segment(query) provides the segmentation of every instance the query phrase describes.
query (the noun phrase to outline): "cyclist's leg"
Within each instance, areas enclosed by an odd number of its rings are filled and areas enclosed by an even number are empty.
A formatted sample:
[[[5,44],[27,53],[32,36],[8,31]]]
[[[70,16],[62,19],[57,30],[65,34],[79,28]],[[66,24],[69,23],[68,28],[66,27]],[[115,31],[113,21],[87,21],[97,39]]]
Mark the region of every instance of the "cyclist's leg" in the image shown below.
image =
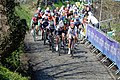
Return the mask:
[[[58,51],[58,47],[59,35],[59,31],[56,31],[56,51]]]
[[[35,22],[34,25],[34,35],[36,38],[38,26],[38,22]]]
[[[44,31],[43,30],[42,25],[40,25],[40,34],[42,38],[43,41],[43,35]]]
[[[50,37],[53,37],[54,34],[54,29],[50,29],[49,33]],[[50,40],[53,41],[53,40]],[[52,39],[52,38],[51,39]]]
[[[35,42],[36,40],[36,24],[34,22],[33,29],[33,36]]]
[[[70,52],[71,50],[70,54],[71,52],[71,56],[73,59],[74,50],[75,40],[75,36],[72,36],[71,43],[71,48]]]
[[[33,35],[34,33],[34,25],[33,23],[30,29],[31,34]]]
[[[46,28],[46,39],[49,40],[49,38],[50,30]]]
[[[65,33],[62,33],[62,46],[64,46],[65,40]]]
[[[71,52],[71,39],[72,35],[70,33],[68,36],[68,54],[72,53]]]
[[[72,36],[72,43],[71,48],[74,49],[75,47],[76,39],[77,37],[76,36]]]
[[[38,37],[39,26],[37,25],[35,26],[36,34]]]
[[[76,48],[78,40],[78,29],[74,34],[73,38],[74,40],[74,48]]]
[[[52,50],[54,50],[54,44],[55,42],[54,41],[54,37],[55,33],[54,35],[55,29],[52,29],[51,35],[52,37],[51,38],[52,46]]]
[[[43,28],[43,34],[44,46],[46,43],[46,36],[47,32],[46,34],[46,28]]]
[[[44,29],[42,27],[41,31],[42,29],[42,41],[44,38]]]
[[[50,49],[51,51],[52,47],[52,30],[50,29],[49,31],[48,38]]]
[[[58,46],[60,43],[62,36],[62,31],[58,31],[57,40],[56,50],[58,51],[58,47],[60,50],[60,46]]]

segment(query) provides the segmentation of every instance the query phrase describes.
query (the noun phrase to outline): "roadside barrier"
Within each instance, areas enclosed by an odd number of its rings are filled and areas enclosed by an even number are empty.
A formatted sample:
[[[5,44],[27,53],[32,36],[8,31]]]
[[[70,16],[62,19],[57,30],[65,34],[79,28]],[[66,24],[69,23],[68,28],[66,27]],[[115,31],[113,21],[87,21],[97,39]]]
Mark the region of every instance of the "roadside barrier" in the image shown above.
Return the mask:
[[[107,36],[107,35],[98,29],[89,24],[87,26],[86,33],[86,37],[88,41],[87,43],[86,41],[86,45],[88,45],[89,44],[89,46],[94,46],[93,51],[92,49],[93,54],[96,50],[98,50],[101,52],[96,56],[98,57],[103,54],[104,55],[106,56],[101,60],[103,62],[107,60],[108,59],[110,59],[112,61],[112,65],[111,63],[108,67],[110,70],[115,64],[118,68],[118,70],[116,72],[117,75],[120,71],[120,44],[116,41]],[[91,43],[90,45],[89,42]]]

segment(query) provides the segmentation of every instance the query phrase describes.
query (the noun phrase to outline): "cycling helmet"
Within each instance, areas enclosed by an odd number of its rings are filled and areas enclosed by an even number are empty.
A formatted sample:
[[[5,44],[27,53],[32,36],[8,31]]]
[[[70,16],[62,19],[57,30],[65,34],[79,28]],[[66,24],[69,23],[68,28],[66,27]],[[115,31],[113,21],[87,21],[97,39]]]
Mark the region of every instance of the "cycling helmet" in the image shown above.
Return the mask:
[[[44,18],[46,22],[47,20],[48,22],[48,17],[47,16]]]
[[[34,14],[34,17],[38,17],[38,14]]]
[[[47,7],[46,10],[49,11],[50,9],[51,8]]]
[[[36,9],[41,10],[41,8],[39,7]]]

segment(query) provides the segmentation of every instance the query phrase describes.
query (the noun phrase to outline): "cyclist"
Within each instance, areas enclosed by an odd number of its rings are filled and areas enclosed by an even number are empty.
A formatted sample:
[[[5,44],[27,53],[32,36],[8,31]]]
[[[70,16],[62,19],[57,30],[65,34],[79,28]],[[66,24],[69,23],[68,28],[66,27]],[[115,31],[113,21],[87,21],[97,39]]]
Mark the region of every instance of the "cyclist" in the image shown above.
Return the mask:
[[[53,15],[50,14],[48,17],[49,23],[49,30],[52,35],[55,29],[55,24]]]
[[[57,12],[54,17],[54,20],[55,26],[59,24],[59,14]]]
[[[64,30],[64,24],[62,20],[60,20],[59,24],[57,25],[56,32],[56,36],[57,34],[56,39],[56,51],[58,51],[58,43],[60,39],[61,37],[62,39],[62,46],[65,46],[63,45],[64,41],[63,43],[65,35]]]
[[[49,22],[47,17],[46,16],[42,24],[43,33],[42,31],[42,37],[43,39],[44,30],[46,30],[48,36],[49,28],[48,30]],[[48,39],[48,38],[47,37],[47,39]]]
[[[70,26],[68,31],[67,36],[68,37],[68,48],[70,49],[68,50],[68,54],[72,53],[70,51],[71,51],[71,47],[73,48],[74,47],[74,44],[73,45],[71,45],[71,41],[73,37],[73,43],[75,43],[75,41],[77,37],[77,28],[75,26],[73,22],[70,23]],[[71,46],[70,45],[71,45]]]
[[[38,16],[39,15],[35,14],[32,19],[31,22],[31,29],[30,27],[31,31],[32,35],[34,31],[34,29],[36,26],[37,24],[38,26]]]
[[[45,11],[45,13],[50,13],[50,8],[48,6]]]
[[[80,18],[76,18],[74,21],[74,23],[77,28],[77,36],[76,43],[78,40],[78,36],[80,29],[81,23],[79,19]]]

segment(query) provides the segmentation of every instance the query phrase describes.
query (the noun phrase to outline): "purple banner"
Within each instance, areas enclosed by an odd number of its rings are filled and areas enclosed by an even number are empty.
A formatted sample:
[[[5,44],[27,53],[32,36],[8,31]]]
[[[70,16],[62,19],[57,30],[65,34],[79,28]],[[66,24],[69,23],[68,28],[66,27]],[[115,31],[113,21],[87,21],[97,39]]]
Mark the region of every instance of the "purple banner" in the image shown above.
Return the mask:
[[[119,69],[120,69],[120,45],[119,45],[116,56],[117,58],[117,62],[116,63]]]
[[[119,43],[113,40],[108,37],[102,32],[95,28],[90,25],[87,25],[87,35],[86,33],[87,38],[91,43],[92,44],[105,55],[107,56],[105,57],[107,57],[112,61],[116,63],[120,70],[120,47]]]

